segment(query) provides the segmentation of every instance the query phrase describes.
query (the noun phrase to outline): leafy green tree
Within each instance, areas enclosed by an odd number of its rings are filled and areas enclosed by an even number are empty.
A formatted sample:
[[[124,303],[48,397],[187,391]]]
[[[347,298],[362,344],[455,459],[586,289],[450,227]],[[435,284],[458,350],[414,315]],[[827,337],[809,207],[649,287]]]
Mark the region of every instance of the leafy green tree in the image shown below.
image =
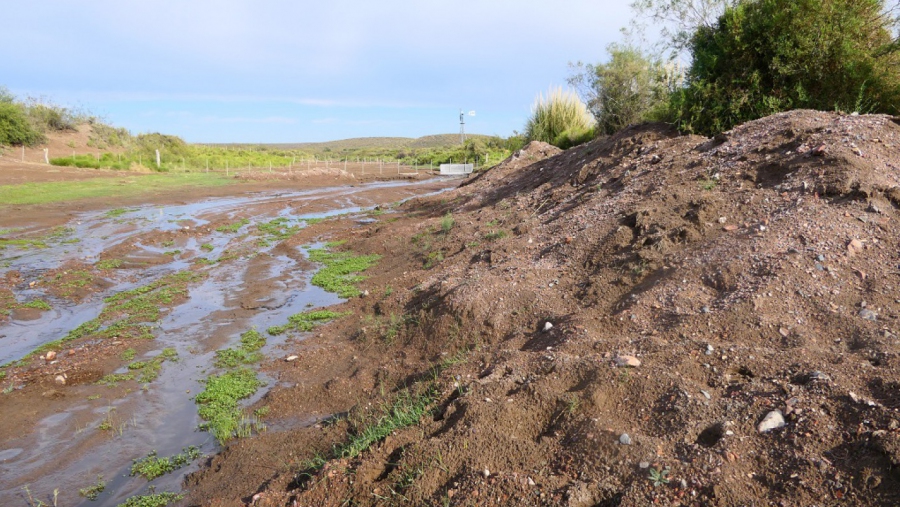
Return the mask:
[[[532,107],[532,113],[525,126],[525,138],[530,141],[543,141],[557,146],[564,149],[590,140],[594,135],[594,121],[586,106],[573,91],[565,91],[560,87],[555,89],[551,89],[546,97],[541,93]]]
[[[870,112],[897,113],[900,108],[900,49],[892,39],[897,20],[888,15],[883,0],[750,0],[726,9],[714,27],[698,27],[691,40],[690,49],[692,60],[685,87],[672,95],[671,114],[682,130],[711,134],[726,130],[737,124],[781,111],[800,108]]]
[[[611,135],[629,125],[659,118],[663,113],[669,95],[680,81],[681,74],[674,65],[665,65],[659,60],[648,57],[639,49],[633,46],[613,44],[608,47],[610,58],[607,63],[596,65],[578,63],[574,67],[576,71],[569,79],[569,84],[577,89],[595,118],[600,132]]]

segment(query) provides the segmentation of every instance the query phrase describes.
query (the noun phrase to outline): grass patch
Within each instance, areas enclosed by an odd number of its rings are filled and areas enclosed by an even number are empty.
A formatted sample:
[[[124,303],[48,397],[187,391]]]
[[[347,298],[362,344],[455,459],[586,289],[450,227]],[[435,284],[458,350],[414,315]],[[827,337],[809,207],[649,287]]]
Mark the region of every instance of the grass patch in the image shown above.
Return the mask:
[[[229,233],[237,233],[240,228],[250,223],[248,219],[243,219],[239,221],[231,224],[221,226],[216,228],[216,231],[220,232]]]
[[[294,330],[302,332],[306,332],[310,331],[322,323],[347,315],[349,313],[340,313],[327,310],[315,310],[291,315],[288,319],[288,323],[280,326],[272,326],[267,329],[268,334],[275,336],[282,334],[289,330]]]
[[[103,198],[113,194],[119,197],[134,196],[187,186],[220,186],[234,183],[233,179],[214,174],[196,173],[176,174],[132,175],[124,176],[95,178],[79,181],[28,183],[0,186],[0,202],[7,205],[40,204],[90,198]]]
[[[319,455],[303,463],[306,470],[300,474],[311,474],[324,466],[328,459],[353,458],[357,456],[374,444],[397,430],[417,424],[421,418],[427,411],[430,405],[435,402],[439,394],[435,386],[429,386],[423,393],[415,394],[408,390],[401,391],[392,404],[384,407],[380,416],[355,431],[345,443],[333,446],[330,458]]]
[[[325,220],[325,218],[304,218],[303,220],[306,224],[308,226],[314,225],[319,223]]]
[[[260,361],[263,356],[258,351],[266,344],[266,339],[256,329],[251,329],[241,335],[240,344],[237,348],[228,348],[216,351],[216,356],[215,365],[220,368],[233,368],[241,364],[251,364]]]
[[[255,372],[245,367],[216,376],[211,376],[207,379],[205,390],[195,397],[195,401],[199,406],[198,412],[201,418],[206,422],[201,425],[201,429],[208,431],[222,444],[235,437],[248,433],[252,423],[248,422],[243,412],[238,405],[239,401],[254,394],[262,384],[258,379]]]
[[[372,266],[380,259],[380,255],[365,255],[357,256],[350,252],[334,252],[327,250],[334,244],[327,244],[325,249],[312,249],[308,251],[310,260],[325,265],[311,279],[312,284],[339,295],[343,298],[349,298],[361,294],[356,285],[365,279],[360,273]]]
[[[122,352],[121,356],[122,360],[126,361],[130,361],[134,359],[136,353],[135,349],[131,348],[129,348]]]
[[[201,244],[200,249],[209,252],[215,249],[214,248],[212,244],[208,243]]]
[[[159,457],[155,450],[150,452],[147,456],[133,461],[130,472],[130,476],[143,476],[146,480],[151,481],[156,478],[169,473],[186,466],[201,456],[200,450],[194,446],[190,446],[183,449],[181,453],[168,457]]]
[[[124,502],[119,504],[117,507],[165,507],[182,499],[185,495],[168,492],[164,492],[162,493],[158,493],[134,496],[129,498]]]
[[[0,250],[4,249],[7,247],[12,246],[22,248],[37,248],[41,249],[49,247],[43,240],[31,239],[6,239],[0,238]]]

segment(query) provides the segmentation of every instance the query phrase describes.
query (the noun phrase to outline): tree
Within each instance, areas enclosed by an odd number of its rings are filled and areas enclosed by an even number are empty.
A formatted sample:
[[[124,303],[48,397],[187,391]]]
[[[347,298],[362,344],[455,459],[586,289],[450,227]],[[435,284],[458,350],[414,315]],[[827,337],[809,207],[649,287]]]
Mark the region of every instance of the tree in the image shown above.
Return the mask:
[[[668,96],[680,82],[681,74],[674,65],[665,65],[657,59],[652,59],[633,46],[613,44],[608,47],[610,58],[606,64],[595,65],[579,63],[573,66],[576,71],[569,79],[569,84],[577,89],[597,121],[599,131],[610,135],[632,124],[648,120],[657,119],[668,100]]]
[[[733,7],[741,0],[634,0],[630,5],[636,16],[632,22],[634,31],[642,32],[646,29],[646,25],[641,24],[641,20],[649,20],[654,26],[659,27],[662,48],[671,50],[676,54],[686,49],[690,46],[693,34],[701,27],[712,28],[727,8]]]
[[[720,132],[740,123],[782,111],[800,108],[870,112],[897,113],[900,108],[900,51],[892,37],[897,19],[888,15],[883,0],[754,0],[739,2],[736,6],[727,8],[714,26],[700,26],[693,35],[690,44],[692,60],[685,87],[674,94],[671,101],[672,115],[681,129],[707,134]]]

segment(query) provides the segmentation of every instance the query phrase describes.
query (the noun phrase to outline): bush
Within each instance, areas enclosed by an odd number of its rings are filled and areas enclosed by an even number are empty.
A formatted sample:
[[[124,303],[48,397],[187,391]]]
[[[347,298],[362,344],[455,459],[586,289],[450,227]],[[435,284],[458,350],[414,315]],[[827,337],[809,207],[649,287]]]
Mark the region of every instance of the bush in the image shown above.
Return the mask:
[[[710,135],[729,129],[734,125],[782,111],[801,108],[896,114],[900,108],[900,49],[892,40],[893,19],[884,15],[885,8],[883,0],[760,0],[743,2],[725,10],[715,26],[698,28],[691,41],[692,64],[688,74],[687,86],[671,96],[672,117],[682,130]]]
[[[613,44],[608,47],[610,58],[608,63],[597,65],[584,65],[579,63],[574,67],[578,70],[569,79],[569,83],[578,89],[596,120],[600,132],[611,135],[629,125],[645,121],[660,119],[667,103],[668,97],[675,85],[681,81],[681,73],[673,66],[666,67],[658,60],[647,57],[639,49],[629,46]]]
[[[33,145],[43,141],[43,135],[34,129],[28,119],[22,106],[10,101],[0,101],[0,144],[13,145]]]
[[[539,95],[532,109],[532,114],[525,127],[525,138],[530,141],[541,141],[556,145],[557,142],[569,140],[588,140],[593,137],[594,121],[585,105],[574,92],[558,89],[550,89],[548,96]]]

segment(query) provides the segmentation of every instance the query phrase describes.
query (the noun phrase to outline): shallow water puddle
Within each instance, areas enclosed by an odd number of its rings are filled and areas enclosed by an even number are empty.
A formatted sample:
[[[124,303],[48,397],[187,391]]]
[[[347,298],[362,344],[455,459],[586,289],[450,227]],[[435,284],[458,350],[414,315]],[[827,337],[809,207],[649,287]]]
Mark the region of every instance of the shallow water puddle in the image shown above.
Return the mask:
[[[61,338],[69,331],[101,314],[106,297],[153,283],[166,276],[189,269],[206,275],[202,280],[188,284],[186,301],[165,307],[158,321],[149,323],[155,340],[126,341],[139,350],[127,361],[110,358],[111,363],[162,360],[159,378],[142,385],[133,382],[107,387],[92,382],[62,386],[46,385],[44,393],[30,391],[44,405],[29,418],[26,407],[14,406],[0,394],[0,412],[14,410],[26,429],[0,436],[0,505],[28,505],[27,485],[34,498],[52,505],[52,490],[59,489],[59,505],[115,506],[134,494],[180,490],[183,476],[196,468],[197,462],[151,481],[129,475],[132,461],[155,450],[159,456],[172,456],[191,445],[208,454],[219,448],[211,434],[197,429],[201,422],[193,397],[205,388],[201,381],[218,371],[213,365],[216,350],[236,344],[241,333],[254,328],[263,334],[269,326],[285,324],[290,315],[340,302],[338,297],[310,284],[314,269],[300,250],[279,245],[281,240],[253,227],[281,217],[287,226],[306,226],[305,220],[358,212],[376,204],[388,194],[390,202],[436,191],[434,184],[392,182],[367,185],[209,200],[175,206],[138,208],[80,214],[56,240],[46,241],[46,248],[0,249],[0,278],[14,271],[22,274],[13,291],[19,302],[42,298],[52,307],[34,319],[0,321],[0,364],[17,361],[42,344]],[[98,290],[77,302],[52,295],[47,286],[28,284],[68,263],[91,267],[103,259],[109,261],[111,252],[117,255],[118,268],[99,271],[112,286]],[[285,355],[279,350],[290,335],[269,336],[261,352],[266,359]],[[95,502],[78,496],[78,490],[96,484],[101,476],[106,486]],[[250,222],[227,232],[211,230],[210,223],[236,222],[242,218]],[[177,361],[159,359],[162,349],[174,349]],[[0,383],[7,391],[17,387],[4,379]],[[174,239],[159,241],[159,234],[175,234]],[[267,391],[264,386],[249,401],[257,400]],[[112,373],[129,374],[124,366]],[[190,236],[176,234],[193,229]],[[271,386],[274,380],[262,378]]]

